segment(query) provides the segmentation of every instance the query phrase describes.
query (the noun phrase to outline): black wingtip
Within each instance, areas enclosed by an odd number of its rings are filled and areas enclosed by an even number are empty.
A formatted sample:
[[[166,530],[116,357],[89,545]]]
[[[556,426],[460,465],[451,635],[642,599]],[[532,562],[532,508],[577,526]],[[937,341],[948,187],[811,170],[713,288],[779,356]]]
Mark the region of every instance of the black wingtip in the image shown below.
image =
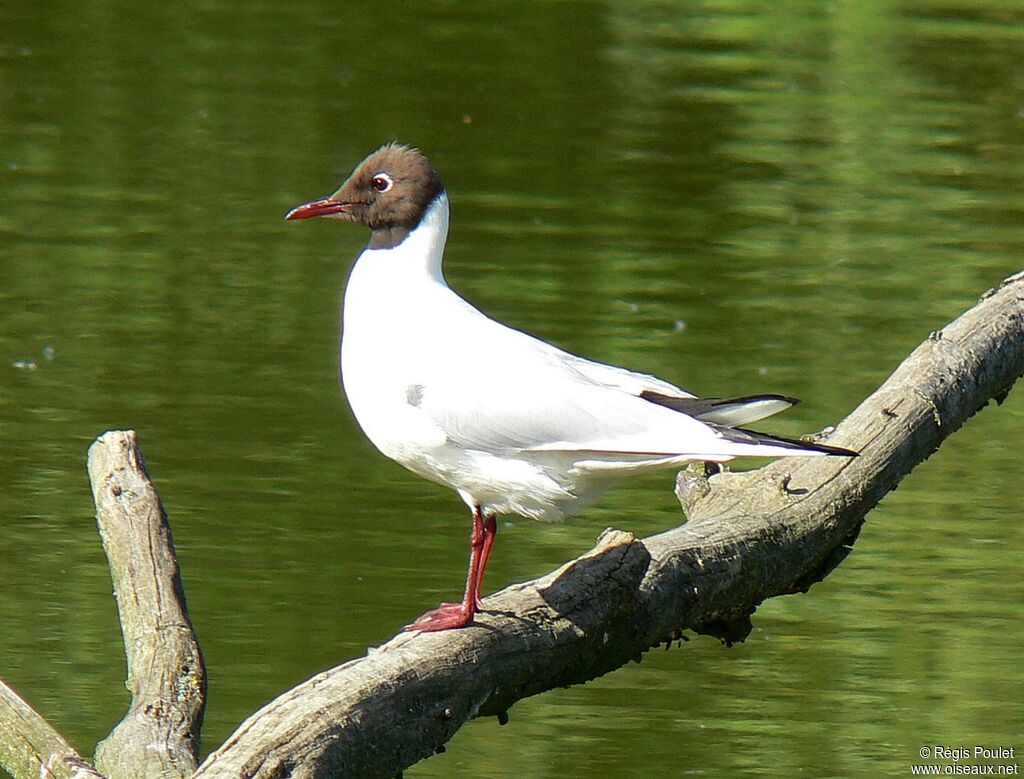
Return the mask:
[[[738,428],[733,428],[766,443],[778,443],[809,451],[814,451],[833,456],[854,457],[859,456],[859,452],[844,448],[801,439],[794,439]]]

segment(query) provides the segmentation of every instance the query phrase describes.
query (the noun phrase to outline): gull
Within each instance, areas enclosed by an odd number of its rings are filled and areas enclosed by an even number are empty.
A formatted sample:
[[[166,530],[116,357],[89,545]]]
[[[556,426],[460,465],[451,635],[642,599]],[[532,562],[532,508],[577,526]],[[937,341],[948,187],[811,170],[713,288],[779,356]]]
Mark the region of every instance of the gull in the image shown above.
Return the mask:
[[[370,240],[350,271],[344,294],[340,363],[344,390],[358,424],[379,451],[422,477],[455,489],[472,513],[470,556],[464,598],[425,613],[405,630],[438,631],[470,625],[481,606],[481,585],[501,513],[555,522],[591,503],[620,478],[657,469],[677,469],[689,461],[725,462],[736,457],[776,457],[796,455],[855,455],[847,449],[753,432],[744,426],[794,405],[794,398],[771,394],[726,398],[699,398],[659,378],[584,359],[488,317],[452,290],[443,278],[442,260],[449,224],[449,199],[438,173],[418,149],[392,141],[368,155],[335,193],[295,206],[285,217],[289,220],[322,217],[341,219],[370,229]]]

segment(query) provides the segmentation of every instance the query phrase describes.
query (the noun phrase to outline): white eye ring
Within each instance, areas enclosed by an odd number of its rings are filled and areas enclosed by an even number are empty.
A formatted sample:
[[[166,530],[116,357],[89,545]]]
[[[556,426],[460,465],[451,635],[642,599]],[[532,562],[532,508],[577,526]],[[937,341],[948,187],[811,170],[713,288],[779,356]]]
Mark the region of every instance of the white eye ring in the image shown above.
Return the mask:
[[[394,184],[393,180],[387,173],[379,173],[373,176],[371,183],[374,189],[379,193],[384,193],[390,190]]]

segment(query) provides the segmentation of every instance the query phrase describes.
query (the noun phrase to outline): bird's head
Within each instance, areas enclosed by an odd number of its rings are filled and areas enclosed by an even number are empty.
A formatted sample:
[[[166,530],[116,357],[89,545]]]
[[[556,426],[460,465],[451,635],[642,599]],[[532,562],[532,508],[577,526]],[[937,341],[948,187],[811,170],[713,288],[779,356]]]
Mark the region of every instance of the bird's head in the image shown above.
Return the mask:
[[[368,227],[372,230],[371,247],[384,248],[397,245],[417,226],[426,210],[444,190],[440,177],[420,151],[404,144],[389,143],[376,150],[360,163],[340,188],[331,195],[306,202],[290,210],[285,218],[289,220],[317,217],[338,218]]]

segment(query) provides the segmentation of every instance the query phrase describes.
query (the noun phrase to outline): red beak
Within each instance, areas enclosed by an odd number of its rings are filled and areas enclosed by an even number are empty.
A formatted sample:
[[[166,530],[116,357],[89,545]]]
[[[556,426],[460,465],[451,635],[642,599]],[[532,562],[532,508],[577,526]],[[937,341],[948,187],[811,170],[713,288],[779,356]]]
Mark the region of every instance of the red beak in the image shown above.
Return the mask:
[[[295,207],[286,214],[285,219],[290,220],[309,218],[348,212],[352,204],[346,202],[333,200],[329,197],[322,197],[302,204]]]

